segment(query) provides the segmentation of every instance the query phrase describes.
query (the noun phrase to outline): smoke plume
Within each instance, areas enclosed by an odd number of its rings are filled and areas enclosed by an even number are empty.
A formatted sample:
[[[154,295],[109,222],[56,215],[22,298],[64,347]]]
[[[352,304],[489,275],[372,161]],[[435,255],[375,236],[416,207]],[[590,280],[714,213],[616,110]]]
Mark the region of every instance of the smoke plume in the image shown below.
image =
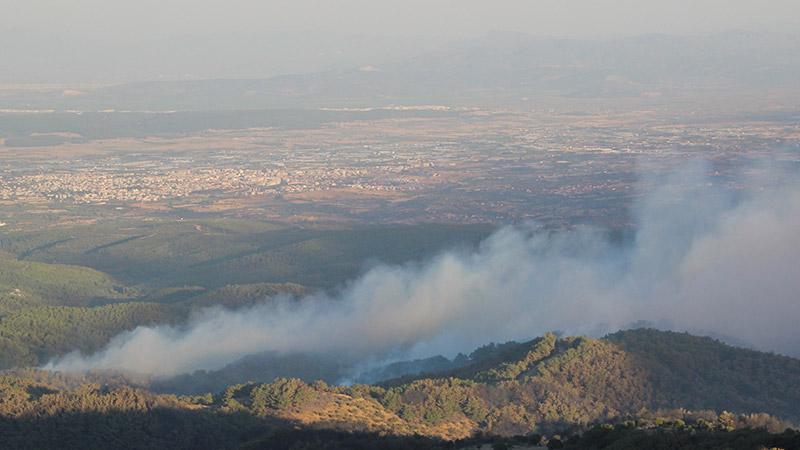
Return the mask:
[[[300,301],[271,302],[242,310],[209,309],[182,326],[141,327],[117,336],[101,351],[92,355],[70,354],[49,364],[47,368],[70,371],[111,369],[166,377],[199,369],[216,370],[248,354],[263,352],[339,355],[349,361],[375,360],[391,355],[425,356],[466,351],[484,343],[530,338],[550,330],[597,335],[643,320],[677,330],[702,331],[735,338],[761,349],[797,355],[800,346],[800,185],[795,177],[782,177],[780,182],[747,179],[747,185],[760,187],[735,195],[710,185],[701,167],[674,176],[635,207],[636,232],[630,243],[612,243],[604,230],[581,229],[548,233],[533,225],[502,228],[475,249],[446,252],[429,261],[405,266],[377,266],[333,294],[318,293]]]

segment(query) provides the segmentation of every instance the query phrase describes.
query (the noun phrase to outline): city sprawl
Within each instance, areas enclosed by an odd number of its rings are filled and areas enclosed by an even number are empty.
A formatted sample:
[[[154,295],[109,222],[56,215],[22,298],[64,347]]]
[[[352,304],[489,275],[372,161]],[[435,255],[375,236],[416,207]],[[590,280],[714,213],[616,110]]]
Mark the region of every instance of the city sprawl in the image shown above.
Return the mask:
[[[699,156],[713,163],[717,182],[736,188],[738,171],[746,161],[766,155],[778,162],[792,163],[800,127],[789,115],[735,122],[717,118],[685,123],[648,114],[578,116],[470,111],[451,117],[353,121],[328,124],[311,129],[257,129],[204,132],[191,135],[97,140],[81,144],[63,144],[51,147],[8,148],[1,158],[0,201],[16,205],[27,204],[42,208],[70,205],[111,206],[132,215],[140,208],[200,213],[214,211],[242,217],[264,216],[298,222],[318,218],[402,222],[412,220],[498,223],[534,219],[549,223],[565,223],[595,220],[623,227],[627,219],[620,208],[630,201],[636,186],[646,186],[651,181],[636,175],[645,168],[652,174],[667,171]]]

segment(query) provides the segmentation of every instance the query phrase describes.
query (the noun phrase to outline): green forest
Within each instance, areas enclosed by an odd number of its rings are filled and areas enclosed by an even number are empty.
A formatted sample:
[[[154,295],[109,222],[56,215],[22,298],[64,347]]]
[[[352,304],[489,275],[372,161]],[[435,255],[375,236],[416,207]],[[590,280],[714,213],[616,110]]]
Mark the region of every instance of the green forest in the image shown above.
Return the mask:
[[[6,443],[15,448],[93,448],[115,441],[122,448],[473,448],[530,448],[537,445],[553,448],[800,448],[800,434],[792,428],[800,418],[800,388],[790,381],[800,379],[800,360],[727,346],[713,339],[671,332],[640,329],[616,333],[602,339],[559,337],[551,333],[528,342],[485,346],[466,356],[456,368],[368,385],[330,385],[324,382],[281,377],[269,383],[237,383],[218,391],[195,395],[155,394],[144,384],[115,374],[92,373],[79,377],[24,368],[5,372],[0,378],[0,427]]]
[[[234,309],[262,302],[281,294],[298,297],[318,289],[332,288],[368,268],[368,261],[384,261],[397,264],[428,257],[444,249],[477,242],[491,230],[487,226],[426,225],[365,227],[361,229],[317,228],[287,228],[261,221],[226,219],[206,219],[186,223],[171,221],[129,221],[56,228],[38,227],[31,231],[0,234],[0,369],[44,364],[54,357],[76,350],[90,352],[100,348],[116,335],[140,326],[183,323],[196,309],[218,306]]]
[[[330,288],[359,275],[370,262],[393,264],[423,260],[447,249],[475,245],[490,234],[494,227],[483,225],[452,225],[430,224],[343,227],[321,226],[289,226],[254,220],[200,218],[190,220],[110,220],[87,225],[48,227],[41,224],[25,231],[12,231],[0,234],[0,249],[24,261],[78,265],[101,271],[121,283],[139,289],[138,295],[147,296],[157,289],[184,287],[218,288],[230,284],[275,283],[290,282],[317,288]],[[104,297],[105,293],[97,292],[96,297]]]

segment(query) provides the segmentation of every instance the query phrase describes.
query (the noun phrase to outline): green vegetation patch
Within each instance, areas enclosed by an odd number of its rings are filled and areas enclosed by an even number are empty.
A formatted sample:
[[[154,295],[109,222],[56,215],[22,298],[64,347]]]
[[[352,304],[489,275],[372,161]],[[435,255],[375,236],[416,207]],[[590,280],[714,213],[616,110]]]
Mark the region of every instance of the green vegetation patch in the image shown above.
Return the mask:
[[[0,252],[0,298],[8,299],[4,304],[11,306],[15,297],[21,302],[28,298],[33,303],[76,305],[84,305],[96,299],[122,299],[130,296],[132,291],[115,282],[113,278],[99,271],[84,267],[19,260],[5,252]]]

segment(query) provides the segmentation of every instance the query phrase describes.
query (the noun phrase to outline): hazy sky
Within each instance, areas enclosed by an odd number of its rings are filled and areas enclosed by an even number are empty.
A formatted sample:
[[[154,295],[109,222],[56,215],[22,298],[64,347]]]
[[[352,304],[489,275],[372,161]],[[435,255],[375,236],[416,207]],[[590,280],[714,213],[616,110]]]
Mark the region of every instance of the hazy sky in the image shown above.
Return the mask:
[[[476,34],[499,29],[551,35],[612,35],[654,32],[675,33],[701,33],[733,28],[766,28],[778,25],[788,29],[789,25],[800,23],[800,2],[796,0],[163,0],[0,0],[0,27],[4,30],[45,31],[51,33],[102,33],[109,38],[172,34],[199,34],[225,32],[253,33],[280,30],[314,30],[376,34],[436,34],[453,35]]]
[[[581,37],[627,36],[646,33],[705,34],[731,29],[792,31],[800,28],[800,0],[0,0],[0,83],[98,83],[168,79],[225,78],[264,78],[285,73],[303,73],[378,64],[421,54],[460,38],[483,35],[491,31],[517,31],[535,35]]]

